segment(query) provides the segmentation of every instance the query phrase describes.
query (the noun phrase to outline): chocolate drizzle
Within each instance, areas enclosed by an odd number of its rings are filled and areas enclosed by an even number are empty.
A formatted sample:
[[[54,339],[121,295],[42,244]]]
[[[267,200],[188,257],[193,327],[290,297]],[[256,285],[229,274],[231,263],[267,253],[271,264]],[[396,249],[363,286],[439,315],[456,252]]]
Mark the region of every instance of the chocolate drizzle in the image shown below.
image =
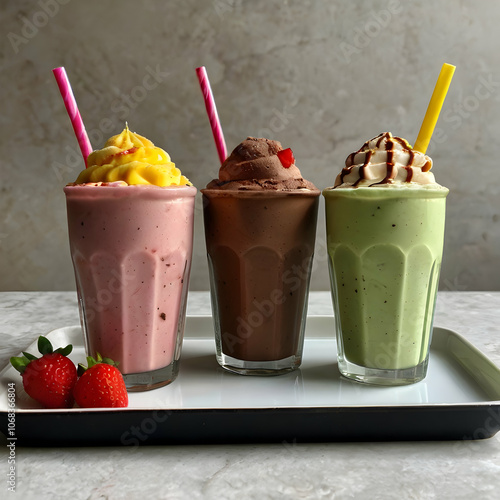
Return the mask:
[[[392,183],[397,174],[397,169],[394,163],[394,143],[392,137],[387,139],[385,148],[387,153],[387,157],[386,164],[387,166],[386,175],[383,180],[377,183],[371,185],[387,184]]]
[[[432,166],[432,165],[431,161],[427,161],[422,168],[421,167],[422,172],[426,172],[430,170]]]
[[[403,139],[399,137],[391,137],[392,140],[398,143],[402,146],[402,150],[405,151],[413,151],[412,149],[407,146],[409,146],[406,140]]]
[[[344,177],[348,175],[349,175],[353,168],[353,165],[351,165],[343,168],[340,176],[341,183],[345,182],[344,181]]]
[[[388,139],[391,137],[390,133],[386,132],[387,133],[380,134],[379,138],[376,144],[376,147],[379,148],[381,144],[384,139]]]
[[[409,155],[409,160],[408,158],[407,166],[412,166],[415,157],[415,153],[413,149],[409,149],[404,151],[408,151]]]
[[[365,156],[365,160],[362,166],[361,165],[358,172],[359,174],[359,178],[354,185],[355,188],[359,183],[360,182],[366,178],[366,174],[365,170],[371,159],[373,155],[373,150],[369,150],[366,154]]]
[[[345,164],[347,165],[345,166],[350,166],[354,164],[354,160],[357,153],[360,152],[359,150],[358,152],[354,152],[350,154],[347,158]]]
[[[413,177],[413,169],[412,167],[415,155],[415,153],[413,149],[408,149],[409,156],[407,164],[408,165],[404,167],[407,173],[406,177],[405,182],[410,183]]]

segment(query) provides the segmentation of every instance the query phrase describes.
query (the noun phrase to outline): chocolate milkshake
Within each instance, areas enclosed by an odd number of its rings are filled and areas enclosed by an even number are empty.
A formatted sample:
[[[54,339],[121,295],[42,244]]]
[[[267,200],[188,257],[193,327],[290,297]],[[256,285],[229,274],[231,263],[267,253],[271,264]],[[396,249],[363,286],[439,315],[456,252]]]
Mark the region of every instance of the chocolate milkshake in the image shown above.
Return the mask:
[[[280,142],[250,137],[237,146],[220,168],[219,179],[214,180],[203,190],[205,231],[211,284],[211,292],[216,338],[218,364],[229,370],[243,374],[266,375],[280,374],[297,368],[301,362],[309,283],[315,240],[318,204],[320,191],[310,182],[303,179],[290,149],[283,150]]]

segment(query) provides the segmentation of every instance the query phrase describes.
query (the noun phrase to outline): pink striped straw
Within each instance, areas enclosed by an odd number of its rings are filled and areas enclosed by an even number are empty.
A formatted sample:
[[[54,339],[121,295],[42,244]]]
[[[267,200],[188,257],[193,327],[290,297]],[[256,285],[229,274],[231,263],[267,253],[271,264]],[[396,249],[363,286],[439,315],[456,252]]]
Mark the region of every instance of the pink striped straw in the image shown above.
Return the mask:
[[[89,139],[79,111],[77,105],[71,86],[64,67],[59,67],[52,70],[55,77],[68,114],[76,136],[85,164],[89,155],[92,151],[92,147]]]
[[[212,131],[220,162],[223,163],[227,157],[227,150],[221,125],[219,119],[215,102],[208,77],[205,66],[195,68],[203,96],[205,105]]]

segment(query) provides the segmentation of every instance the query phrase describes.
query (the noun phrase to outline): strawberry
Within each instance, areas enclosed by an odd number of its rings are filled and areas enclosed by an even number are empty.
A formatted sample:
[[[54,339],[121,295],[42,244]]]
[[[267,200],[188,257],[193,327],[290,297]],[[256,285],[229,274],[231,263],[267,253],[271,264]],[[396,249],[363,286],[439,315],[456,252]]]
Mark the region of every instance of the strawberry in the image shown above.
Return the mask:
[[[285,168],[289,168],[293,163],[294,165],[295,159],[292,150],[288,148],[277,152],[277,155],[281,162],[283,167]]]
[[[87,357],[88,368],[80,364],[78,373],[82,373],[76,384],[73,392],[76,403],[83,408],[110,407],[128,407],[128,396],[124,380],[122,375],[112,360],[108,358],[103,358],[97,353],[97,360],[91,357]]]
[[[73,404],[73,397],[72,392],[77,380],[77,371],[75,365],[67,356],[72,350],[71,345],[55,350],[47,338],[40,336],[38,340],[38,350],[43,356],[39,358],[24,351],[22,357],[12,357],[10,361],[13,367],[22,374],[23,386],[27,394],[47,408],[70,408]]]

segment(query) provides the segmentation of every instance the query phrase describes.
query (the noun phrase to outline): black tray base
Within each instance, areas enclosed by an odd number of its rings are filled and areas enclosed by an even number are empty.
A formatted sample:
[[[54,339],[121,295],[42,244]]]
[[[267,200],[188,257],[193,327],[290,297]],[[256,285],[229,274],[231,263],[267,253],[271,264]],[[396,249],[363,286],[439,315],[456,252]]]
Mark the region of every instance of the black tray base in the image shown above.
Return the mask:
[[[387,407],[287,408],[271,409],[141,410],[86,412],[16,413],[15,433],[22,437],[16,440],[17,447],[28,446],[95,446],[112,445],[137,447],[145,445],[170,444],[282,443],[331,442],[455,440],[487,439],[500,430],[500,404],[487,407],[483,404],[460,406],[460,419],[453,417],[457,410],[457,405],[441,408],[421,406]],[[7,413],[0,414],[0,430],[7,436]]]

